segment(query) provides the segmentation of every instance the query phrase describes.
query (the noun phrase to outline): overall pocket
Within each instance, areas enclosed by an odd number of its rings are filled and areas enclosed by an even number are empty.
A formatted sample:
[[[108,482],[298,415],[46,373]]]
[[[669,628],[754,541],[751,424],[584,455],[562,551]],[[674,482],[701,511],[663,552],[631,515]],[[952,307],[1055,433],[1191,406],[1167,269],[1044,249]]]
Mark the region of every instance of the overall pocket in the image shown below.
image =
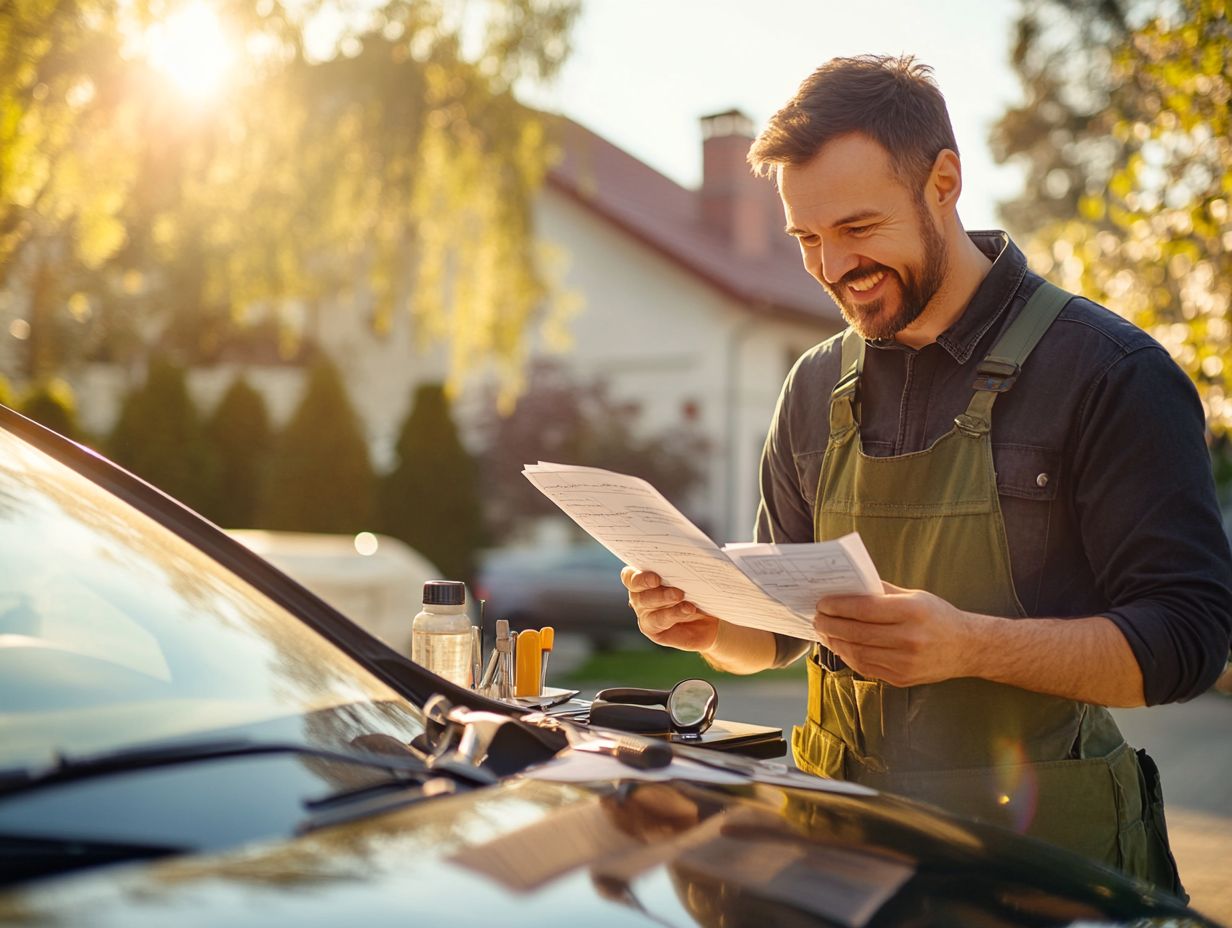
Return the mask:
[[[793,751],[802,770],[817,765],[825,768],[826,777],[856,776],[860,771],[852,769],[844,771],[843,762],[849,758],[860,766],[874,772],[884,772],[885,764],[881,754],[884,738],[880,682],[858,679],[849,668],[831,671],[820,665],[816,650],[806,660],[808,680],[808,705],[806,723],[793,732]]]
[[[1118,751],[1111,756],[983,767],[891,774],[883,780],[884,789],[933,804],[954,813],[1044,840],[1111,866],[1121,865],[1122,800],[1111,762]]]

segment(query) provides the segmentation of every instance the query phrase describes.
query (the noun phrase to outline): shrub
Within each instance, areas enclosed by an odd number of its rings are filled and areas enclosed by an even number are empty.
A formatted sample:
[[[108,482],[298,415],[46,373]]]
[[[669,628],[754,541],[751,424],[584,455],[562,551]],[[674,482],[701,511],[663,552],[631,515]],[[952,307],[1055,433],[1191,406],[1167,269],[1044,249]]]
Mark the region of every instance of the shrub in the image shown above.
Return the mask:
[[[397,442],[398,465],[381,483],[381,530],[408,543],[439,567],[447,578],[468,581],[472,578],[475,554],[484,541],[476,464],[461,442],[446,395],[439,383],[417,387]]]
[[[206,423],[206,435],[218,467],[217,493],[206,514],[218,524],[227,527],[248,527],[256,524],[270,451],[272,432],[265,403],[260,393],[241,375],[234,380]]]
[[[352,533],[370,528],[375,481],[360,424],[336,367],[324,356],[311,368],[304,396],[288,424],[275,441],[261,512],[261,528],[328,533]]]
[[[73,390],[67,382],[58,378],[40,380],[31,386],[19,401],[18,410],[28,417],[72,440],[79,440],[83,437],[78,419],[76,399]]]
[[[145,382],[126,396],[107,444],[107,451],[115,461],[194,509],[206,509],[216,494],[217,468],[198,412],[189,396],[184,369],[161,358],[150,361]]]

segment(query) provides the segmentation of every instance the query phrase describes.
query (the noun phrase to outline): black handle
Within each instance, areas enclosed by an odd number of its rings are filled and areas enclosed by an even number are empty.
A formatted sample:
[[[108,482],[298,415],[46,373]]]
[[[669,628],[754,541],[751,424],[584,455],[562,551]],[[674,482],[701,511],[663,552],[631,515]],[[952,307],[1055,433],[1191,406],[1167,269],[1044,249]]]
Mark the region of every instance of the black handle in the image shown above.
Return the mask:
[[[665,709],[619,702],[614,703],[596,699],[590,706],[589,722],[594,725],[602,726],[634,733],[668,735],[671,731],[670,717]]]
[[[671,690],[625,687],[615,687],[598,691],[594,701],[615,702],[638,705],[666,706]]]

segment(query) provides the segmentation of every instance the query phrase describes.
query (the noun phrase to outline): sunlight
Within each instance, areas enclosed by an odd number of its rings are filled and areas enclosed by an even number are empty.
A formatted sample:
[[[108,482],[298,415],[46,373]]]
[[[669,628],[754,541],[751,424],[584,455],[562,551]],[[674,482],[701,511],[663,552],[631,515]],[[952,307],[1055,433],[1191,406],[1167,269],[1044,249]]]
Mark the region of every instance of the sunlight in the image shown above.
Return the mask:
[[[203,2],[195,2],[178,10],[146,31],[145,40],[147,57],[152,66],[171,80],[184,95],[198,101],[204,101],[217,95],[222,89],[235,57],[234,51],[213,7]]]

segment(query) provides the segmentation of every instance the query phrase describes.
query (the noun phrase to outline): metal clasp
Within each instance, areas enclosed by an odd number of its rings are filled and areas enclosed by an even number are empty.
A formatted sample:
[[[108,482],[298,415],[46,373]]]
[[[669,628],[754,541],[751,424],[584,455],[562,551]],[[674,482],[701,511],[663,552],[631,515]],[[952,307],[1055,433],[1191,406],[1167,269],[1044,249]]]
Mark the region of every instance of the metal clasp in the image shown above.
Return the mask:
[[[985,358],[977,367],[977,374],[973,383],[973,389],[999,393],[1008,391],[1013,385],[1021,371],[1021,367],[1016,363]]]

